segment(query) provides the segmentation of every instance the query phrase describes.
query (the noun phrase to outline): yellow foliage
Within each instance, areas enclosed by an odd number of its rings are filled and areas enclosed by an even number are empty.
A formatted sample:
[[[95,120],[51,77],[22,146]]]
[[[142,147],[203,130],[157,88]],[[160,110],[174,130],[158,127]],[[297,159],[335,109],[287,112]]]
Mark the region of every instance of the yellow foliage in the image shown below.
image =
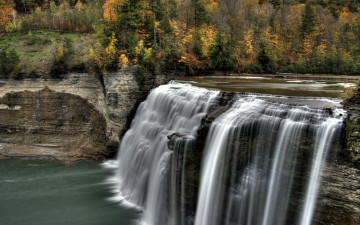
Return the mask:
[[[137,43],[139,44],[135,47],[135,52],[138,56],[140,53],[144,48],[143,41],[144,40],[141,40]]]
[[[115,36],[115,34],[113,31],[112,36],[109,44],[105,49],[105,53],[108,58],[112,59],[116,54],[116,46],[117,40]]]
[[[215,38],[217,34],[217,31],[211,26],[205,26],[201,28],[198,31],[200,35],[202,43],[202,52],[205,57],[208,57],[211,46],[215,44]]]
[[[61,46],[58,48],[58,52],[60,56],[62,56],[64,52],[64,50],[63,46]]]
[[[106,1],[103,7],[104,9],[104,18],[108,20],[115,21],[117,20],[117,13],[118,11],[122,6],[124,2],[124,0],[106,0]]]
[[[9,22],[5,27],[5,31],[9,33],[9,32],[13,32],[15,29],[16,28],[16,24],[15,24],[11,22]]]
[[[327,52],[327,48],[326,43],[323,42],[315,48],[315,54],[318,58],[319,57],[323,59],[326,56]]]
[[[129,64],[129,61],[125,54],[121,54],[119,58],[119,67],[124,70],[128,68]]]
[[[75,3],[75,7],[79,12],[81,9],[83,4],[82,3],[80,0],[78,0],[76,4]]]
[[[205,4],[206,2],[205,6],[208,12],[213,13],[215,13],[217,11],[218,7],[218,2],[217,2],[213,0],[205,0]]]
[[[89,50],[89,54],[91,58],[95,59],[96,55],[94,49],[90,48]]]
[[[251,63],[255,57],[255,54],[253,44],[253,30],[248,30],[245,35],[244,37],[245,51],[245,52],[247,56],[250,60]]]

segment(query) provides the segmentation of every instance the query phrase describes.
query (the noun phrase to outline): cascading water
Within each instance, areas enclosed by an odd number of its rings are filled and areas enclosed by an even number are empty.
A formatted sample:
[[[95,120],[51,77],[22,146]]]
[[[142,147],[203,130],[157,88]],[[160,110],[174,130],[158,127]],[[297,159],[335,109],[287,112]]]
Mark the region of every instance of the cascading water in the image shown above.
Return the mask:
[[[116,174],[113,179],[117,186],[118,196],[122,202],[131,204],[143,209],[143,215],[140,222],[147,225],[277,225],[293,224],[306,225],[311,224],[321,178],[322,167],[342,124],[344,112],[340,109],[318,109],[305,106],[282,103],[272,101],[274,96],[236,95],[232,101],[229,109],[213,121],[207,134],[201,166],[202,149],[193,147],[198,143],[197,134],[201,121],[211,108],[219,103],[219,92],[174,82],[170,82],[151,91],[146,101],[140,104],[131,126],[122,139],[118,154]],[[201,178],[197,175],[201,167]]]
[[[304,177],[295,174],[307,169],[304,153],[300,153],[301,147],[308,147],[310,178],[307,185],[302,185],[300,189],[306,190],[304,194],[305,201],[302,212],[292,210],[300,219],[298,224],[310,225],[321,176],[322,165],[325,160],[328,150],[331,145],[334,134],[338,133],[343,120],[341,110],[335,109],[331,111],[322,109],[314,109],[304,106],[294,106],[266,101],[254,96],[239,96],[230,109],[215,120],[212,124],[205,145],[205,155],[202,168],[200,189],[195,221],[195,225],[216,225],[220,224],[233,225],[272,225],[297,224],[295,215],[291,215],[289,208],[289,203],[296,200],[292,195],[294,191],[294,182],[302,184]]]
[[[162,225],[175,224],[174,207],[174,195],[168,189],[175,184],[171,179],[171,171],[172,152],[168,148],[168,136],[175,133],[185,135],[190,139],[196,138],[196,131],[201,122],[201,118],[207,113],[210,107],[216,103],[219,92],[195,87],[188,84],[183,84],[172,82],[161,86],[151,91],[145,102],[140,104],[130,128],[123,137],[119,150],[117,161],[118,165],[118,171],[115,177],[119,186],[119,191],[118,195],[125,201],[135,205],[144,209],[144,214],[141,222],[150,225]]]

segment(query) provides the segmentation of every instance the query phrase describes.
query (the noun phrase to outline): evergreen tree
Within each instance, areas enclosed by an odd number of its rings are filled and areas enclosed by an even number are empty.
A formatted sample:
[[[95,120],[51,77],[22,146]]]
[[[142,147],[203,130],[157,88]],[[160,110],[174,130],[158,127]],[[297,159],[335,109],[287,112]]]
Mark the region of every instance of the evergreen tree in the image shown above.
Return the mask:
[[[143,21],[142,22],[142,18],[140,15],[142,9],[142,5],[140,4],[140,0],[125,0],[122,7],[120,8],[118,13],[119,17],[117,21],[116,26],[119,31],[115,33],[120,33],[126,30],[133,32],[137,29],[138,29],[140,25]]]
[[[266,50],[265,45],[263,42],[261,42],[259,48],[260,46],[260,51],[257,58],[258,62],[262,68],[263,72],[266,73],[272,73],[274,69],[273,67],[274,67],[271,59],[269,55]]]
[[[316,16],[310,4],[306,4],[305,8],[302,15],[302,21],[301,28],[303,36],[311,34],[314,30],[315,31],[316,20]]]
[[[232,53],[230,42],[225,40],[224,36],[219,33],[218,33],[215,40],[215,44],[211,47],[210,52],[210,58],[212,66],[214,69],[223,70],[230,70],[234,68],[236,64],[236,59],[234,56],[233,51]]]
[[[204,3],[203,0],[191,0],[191,6],[193,9],[194,23],[195,27],[199,27],[201,25],[210,21],[210,18],[207,11]]]

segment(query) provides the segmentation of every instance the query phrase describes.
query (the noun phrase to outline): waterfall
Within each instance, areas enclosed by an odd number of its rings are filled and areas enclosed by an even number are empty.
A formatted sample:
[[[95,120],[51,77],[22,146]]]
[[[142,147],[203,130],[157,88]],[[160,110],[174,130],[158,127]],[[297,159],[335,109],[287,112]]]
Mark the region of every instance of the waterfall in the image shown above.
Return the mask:
[[[171,170],[172,152],[168,148],[168,136],[175,133],[187,136],[190,140],[196,138],[196,131],[201,122],[201,118],[206,115],[211,106],[216,103],[219,92],[196,87],[186,84],[171,82],[169,84],[160,86],[152,90],[145,101],[140,104],[130,128],[125,134],[121,142],[117,158],[118,169],[115,177],[119,190],[118,194],[123,201],[144,209],[144,213],[141,223],[149,225],[166,225],[175,223],[174,194],[168,188],[175,185],[171,178]]]
[[[195,225],[216,225],[220,224],[235,225],[272,225],[295,224],[294,215],[289,215],[289,206],[291,201],[296,201],[292,195],[294,191],[294,182],[301,183],[303,177],[295,175],[303,171],[307,164],[310,169],[309,181],[307,186],[301,185],[305,191],[305,201],[302,212],[296,211],[299,215],[301,225],[310,225],[322,171],[322,165],[325,159],[335,133],[339,131],[343,119],[341,110],[335,109],[331,111],[323,109],[316,109],[305,106],[293,106],[288,104],[278,103],[263,100],[258,97],[238,95],[236,100],[230,109],[215,120],[212,124],[205,145],[205,155],[202,165],[200,188],[195,220]],[[309,144],[309,149],[306,156],[299,150]],[[310,157],[310,162],[306,163],[306,157]]]
[[[310,225],[312,221],[322,174],[323,165],[339,134],[344,119],[344,111],[338,108],[324,109],[287,103],[286,97],[281,97],[283,104],[274,100],[274,96],[266,95],[236,94],[226,107],[224,105],[230,96],[220,98],[220,92],[175,82],[152,89],[145,101],[140,104],[130,128],[123,137],[118,152],[116,173],[113,179],[117,186],[117,198],[124,204],[130,204],[144,210],[139,223],[147,225],[282,225],[288,224]],[[214,111],[224,112],[209,124],[200,128],[201,120],[210,112]],[[211,122],[207,116],[204,121]]]

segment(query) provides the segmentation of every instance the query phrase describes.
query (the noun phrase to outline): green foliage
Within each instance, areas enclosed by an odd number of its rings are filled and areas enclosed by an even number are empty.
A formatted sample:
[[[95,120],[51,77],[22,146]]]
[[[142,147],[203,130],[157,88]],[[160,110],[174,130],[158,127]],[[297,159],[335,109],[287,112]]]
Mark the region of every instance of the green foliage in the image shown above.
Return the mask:
[[[64,38],[64,44],[57,49],[59,50],[55,53],[54,58],[52,64],[50,68],[50,72],[49,73],[51,78],[58,79],[63,79],[68,71],[69,71],[69,66],[66,60],[72,53],[72,51],[73,51],[71,42],[73,42],[68,38]]]
[[[332,55],[328,55],[323,59],[319,58],[315,58],[310,62],[303,60],[295,65],[291,66],[286,66],[281,68],[280,72],[292,73],[313,74],[320,74],[351,75],[360,75],[360,63],[353,60],[347,60],[343,59],[340,55],[334,54],[330,54]]]
[[[166,42],[165,40],[166,46],[164,52],[165,53],[163,59],[161,63],[161,68],[165,70],[181,70],[183,69],[179,63],[178,63],[181,58],[182,54],[172,39],[171,39],[168,34],[166,37]]]
[[[273,73],[274,71],[274,65],[273,61],[267,51],[263,42],[261,42],[260,45],[260,51],[258,55],[257,60],[259,64],[262,68],[263,73]]]
[[[41,77],[36,73],[37,72],[33,70],[29,72],[31,73],[28,74],[28,78],[35,79]]]
[[[215,44],[211,47],[210,52],[210,56],[211,64],[214,69],[221,70],[231,70],[235,68],[236,63],[236,59],[233,52],[231,48],[230,42],[224,38],[223,34],[218,33],[215,42]]]
[[[194,54],[195,54],[197,59],[201,60],[203,58],[202,45],[202,41],[200,36],[199,33],[196,32],[194,36],[194,42],[192,50]]]
[[[264,72],[262,66],[258,64],[247,64],[245,65],[244,66],[245,72],[249,73],[258,74],[263,74]]]
[[[118,14],[118,18],[116,22],[116,29],[119,31],[128,31],[133,32],[137,29],[138,29],[140,25],[143,21],[142,22],[142,18],[140,15],[141,10],[143,9],[141,3],[140,5],[140,0],[125,0],[123,6],[119,10]]]
[[[190,3],[193,10],[194,26],[197,27],[198,27],[203,24],[206,23],[210,22],[210,17],[205,7],[203,0],[191,0]]]
[[[68,66],[65,60],[65,58],[62,54],[62,56],[55,56],[52,63],[49,74],[50,74],[51,78],[56,79],[63,79],[68,71]]]
[[[14,49],[8,50],[7,48],[3,48],[5,49],[0,50],[0,78],[7,78],[11,77],[12,78],[19,78],[20,60],[19,56],[15,50]]]
[[[40,45],[44,45],[52,43],[50,42],[52,41],[48,38],[43,38],[36,34],[37,33],[33,34],[32,33],[30,30],[28,34],[28,39],[26,40],[26,44],[29,45],[36,45],[34,44]]]
[[[135,78],[137,82],[140,86],[142,85],[145,78],[145,74],[146,70],[144,66],[142,65],[138,65],[136,68],[136,72],[135,76],[136,76]]]
[[[308,35],[315,31],[316,19],[316,15],[312,8],[310,4],[306,4],[304,11],[302,15],[302,19],[301,28],[303,35]]]

